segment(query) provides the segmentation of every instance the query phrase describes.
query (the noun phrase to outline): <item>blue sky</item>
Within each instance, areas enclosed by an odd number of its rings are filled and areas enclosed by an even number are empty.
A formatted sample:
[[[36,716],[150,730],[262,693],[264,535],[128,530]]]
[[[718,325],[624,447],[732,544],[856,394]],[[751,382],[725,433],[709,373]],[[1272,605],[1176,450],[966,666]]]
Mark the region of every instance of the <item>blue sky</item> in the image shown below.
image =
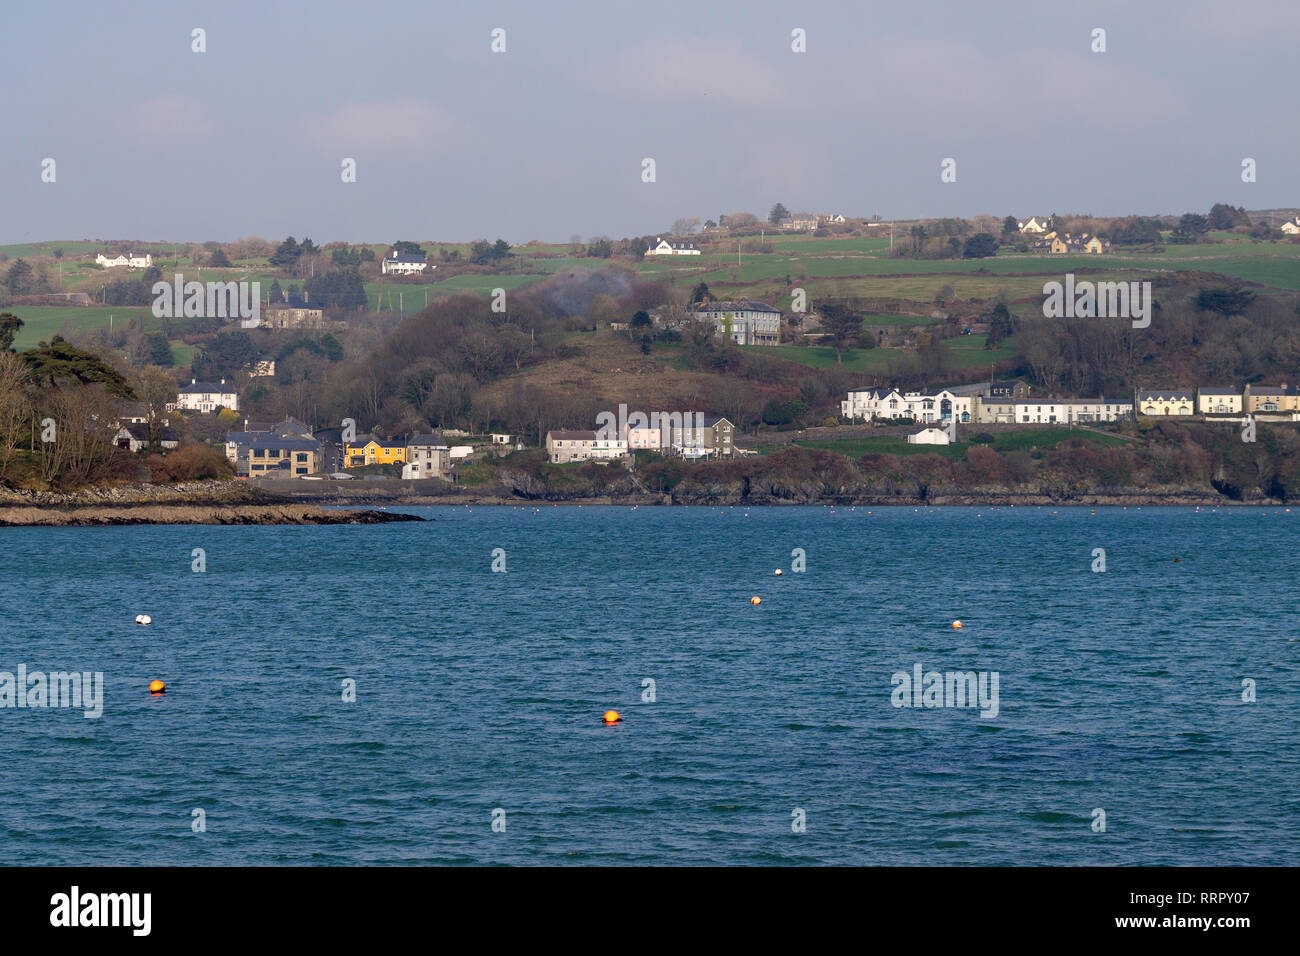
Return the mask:
[[[708,218],[740,208],[763,216],[776,200],[796,210],[890,217],[1205,212],[1216,200],[1253,208],[1300,205],[1295,49],[1300,39],[1300,4],[1292,0],[946,3],[911,0],[907,4],[730,2],[587,3],[83,3],[78,1],[7,9],[0,50],[7,90],[0,155],[0,243],[54,239],[227,240],[249,235],[357,241],[507,239],[512,242],[655,233],[684,216]],[[940,183],[940,161],[957,159],[957,182]],[[340,182],[343,157],[357,160],[357,183]],[[1256,183],[1239,179],[1244,156],[1258,161]],[[190,52],[194,27],[206,30],[207,53]],[[1106,29],[1107,52],[1091,53],[1091,31]],[[655,158],[657,182],[641,182],[642,158]],[[807,53],[791,52],[793,28],[807,31]],[[41,183],[41,161],[55,159],[57,182]],[[490,33],[506,30],[506,53],[492,54]]]

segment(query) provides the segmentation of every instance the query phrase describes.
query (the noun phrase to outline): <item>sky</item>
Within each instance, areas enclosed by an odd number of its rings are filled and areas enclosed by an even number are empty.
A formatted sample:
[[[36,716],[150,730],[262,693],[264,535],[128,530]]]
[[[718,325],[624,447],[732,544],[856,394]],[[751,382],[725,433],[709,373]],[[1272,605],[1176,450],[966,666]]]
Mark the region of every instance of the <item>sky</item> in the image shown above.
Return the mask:
[[[1100,0],[1072,3],[1019,0],[867,2],[490,2],[91,2],[63,1],[8,7],[0,37],[0,67],[8,92],[0,125],[0,243],[56,240],[226,241],[250,235],[354,242],[587,239],[664,233],[675,220],[747,210],[763,217],[778,200],[793,211],[893,218],[1206,212],[1215,201],[1257,209],[1300,205],[1297,46],[1300,42],[1298,0]],[[941,162],[955,159],[956,182],[941,182]],[[1240,164],[1255,159],[1256,182],[1243,183]],[[343,160],[356,160],[356,182],[342,182]],[[805,31],[806,52],[793,51],[795,29]],[[1097,28],[1105,30],[1105,52],[1092,52]],[[206,52],[193,51],[195,28],[203,29]],[[496,29],[504,30],[505,52],[492,52]],[[654,159],[654,182],[642,181],[646,158]],[[54,182],[41,179],[53,158]]]

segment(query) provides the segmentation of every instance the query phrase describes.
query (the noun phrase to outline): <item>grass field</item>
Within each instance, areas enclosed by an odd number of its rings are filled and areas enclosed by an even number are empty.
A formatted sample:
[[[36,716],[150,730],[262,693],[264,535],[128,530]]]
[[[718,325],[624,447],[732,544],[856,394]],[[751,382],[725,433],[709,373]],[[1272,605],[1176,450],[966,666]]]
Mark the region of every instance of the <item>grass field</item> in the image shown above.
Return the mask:
[[[14,348],[20,351],[35,346],[40,341],[46,341],[66,330],[86,330],[110,327],[110,317],[114,326],[120,326],[133,318],[144,323],[143,329],[159,328],[160,324],[149,308],[94,306],[87,307],[67,306],[32,306],[18,305],[5,309],[23,320],[24,324],[15,338]]]

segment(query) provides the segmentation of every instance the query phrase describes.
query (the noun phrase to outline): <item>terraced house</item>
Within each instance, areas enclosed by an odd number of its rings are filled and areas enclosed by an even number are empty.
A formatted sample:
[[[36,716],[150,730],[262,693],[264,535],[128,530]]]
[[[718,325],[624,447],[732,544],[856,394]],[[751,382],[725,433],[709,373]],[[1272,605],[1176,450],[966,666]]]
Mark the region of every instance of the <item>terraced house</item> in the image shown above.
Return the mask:
[[[407,442],[399,439],[389,440],[368,434],[358,436],[354,441],[345,443],[344,456],[345,467],[359,467],[377,464],[397,464],[406,462]]]

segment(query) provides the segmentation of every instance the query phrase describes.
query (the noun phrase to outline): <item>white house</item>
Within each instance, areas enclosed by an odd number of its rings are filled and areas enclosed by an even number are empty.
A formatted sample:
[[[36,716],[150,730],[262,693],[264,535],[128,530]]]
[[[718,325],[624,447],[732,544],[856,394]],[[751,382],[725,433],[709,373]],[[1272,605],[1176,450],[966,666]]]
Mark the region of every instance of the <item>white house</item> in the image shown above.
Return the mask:
[[[109,257],[101,253],[97,255],[96,263],[105,268],[123,267],[136,268],[150,268],[153,264],[152,255],[148,253],[141,255],[133,252],[125,255],[121,254]]]
[[[1013,407],[1014,422],[1022,424],[1058,424],[1111,422],[1132,416],[1133,402],[1124,399],[1090,398],[1040,398],[1034,399],[1021,397],[1009,400]]]
[[[650,450],[659,451],[663,446],[663,434],[661,428],[657,424],[654,428],[649,425],[627,425],[627,445],[630,450]]]
[[[913,444],[948,445],[950,441],[948,433],[942,429],[930,427],[908,435],[907,442]]]
[[[1041,218],[1037,217],[1032,217],[1027,221],[1018,223],[1018,228],[1021,233],[1043,233],[1048,231],[1048,226],[1049,220],[1045,217]]]
[[[177,401],[167,407],[209,413],[213,412],[221,408],[226,408],[237,411],[239,396],[233,385],[227,385],[223,377],[219,383],[201,382],[192,379],[191,384],[180,389]]]
[[[701,255],[701,251],[692,243],[674,243],[662,238],[657,238],[656,243],[647,250],[646,255]]]
[[[889,388],[872,388],[868,389],[849,391],[847,400],[841,402],[841,416],[846,418],[869,420],[876,417],[897,417],[886,415],[882,410],[889,398],[893,395],[895,408],[902,405],[902,396],[896,390]]]
[[[420,274],[424,272],[428,265],[425,257],[420,255],[398,254],[394,248],[381,262],[381,274],[397,274],[401,275]]]
[[[415,434],[408,440],[402,474],[403,479],[443,477],[450,471],[451,462],[450,448],[443,443],[439,436],[432,434]]]
[[[945,422],[954,418],[963,423],[970,423],[973,412],[973,396],[966,394],[959,395],[945,388],[931,394],[912,392],[901,394],[895,389],[877,388],[850,392],[848,400],[841,403],[842,414],[851,418],[874,418],[887,420],[910,419],[926,423]]]
[[[1240,414],[1243,410],[1243,396],[1241,392],[1231,388],[1201,387],[1198,391],[1198,401],[1197,410],[1202,414]]]
[[[696,316],[703,320],[712,320],[718,333],[727,334],[739,345],[767,345],[774,346],[779,344],[782,312],[774,307],[745,300],[739,300],[734,302],[706,302],[697,307]]]

